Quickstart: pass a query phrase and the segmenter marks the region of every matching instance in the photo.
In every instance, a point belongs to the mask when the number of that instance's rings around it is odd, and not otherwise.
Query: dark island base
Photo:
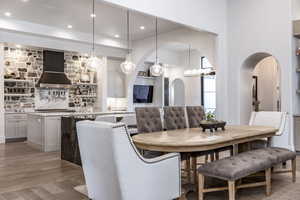
[[[94,118],[86,118],[66,117],[62,117],[61,134],[61,159],[64,160],[68,161],[81,166],[81,159],[78,141],[76,127],[76,122],[83,120],[94,120]]]

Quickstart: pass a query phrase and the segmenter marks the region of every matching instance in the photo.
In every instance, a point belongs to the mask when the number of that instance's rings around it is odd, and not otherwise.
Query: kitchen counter
[[[120,115],[129,114],[134,114],[134,112],[126,111],[109,111],[105,112],[41,112],[27,113],[28,115],[32,115],[44,117],[53,116],[76,116],[93,115],[115,115],[122,114]]]
[[[73,112],[56,112],[52,113],[42,112],[27,113],[27,143],[33,147],[42,151],[46,152],[57,151],[61,151],[61,141],[62,119],[64,117],[82,117],[80,116],[94,118],[98,116],[106,116],[110,117],[112,116],[116,118],[121,118],[129,116],[129,118],[135,117],[134,112],[124,111],[109,111],[107,112],[89,112],[91,113]]]

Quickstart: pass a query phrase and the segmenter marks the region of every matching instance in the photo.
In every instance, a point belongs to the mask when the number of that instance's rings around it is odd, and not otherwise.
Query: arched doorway
[[[183,80],[179,79],[175,79],[172,83],[171,88],[171,105],[176,106],[184,106],[185,104],[185,86]]]
[[[281,106],[280,87],[280,69],[279,64],[275,57],[268,53],[257,53],[248,57],[243,64],[241,69],[240,84],[241,87],[240,92],[240,114],[241,124],[248,124],[250,117],[252,111],[279,111]]]

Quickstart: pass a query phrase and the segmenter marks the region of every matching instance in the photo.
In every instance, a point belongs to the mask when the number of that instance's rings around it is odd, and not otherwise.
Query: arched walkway
[[[253,104],[252,106],[253,100],[252,92],[253,86],[253,73],[255,68],[260,62],[268,57],[273,57],[276,61],[279,68],[280,70],[280,66],[278,62],[275,57],[268,53],[262,52],[258,53],[256,53],[248,57],[244,62],[241,69],[240,82],[240,116],[241,124],[248,124],[250,117],[251,113],[253,110]]]

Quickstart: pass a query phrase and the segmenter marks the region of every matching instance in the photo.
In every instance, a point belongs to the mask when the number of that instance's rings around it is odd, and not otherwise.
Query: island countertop
[[[97,112],[40,112],[26,113],[29,115],[39,116],[43,117],[58,116],[75,116],[92,115],[119,115],[134,114],[134,112],[130,111],[108,111],[104,112],[98,111],[100,112],[95,111]]]

